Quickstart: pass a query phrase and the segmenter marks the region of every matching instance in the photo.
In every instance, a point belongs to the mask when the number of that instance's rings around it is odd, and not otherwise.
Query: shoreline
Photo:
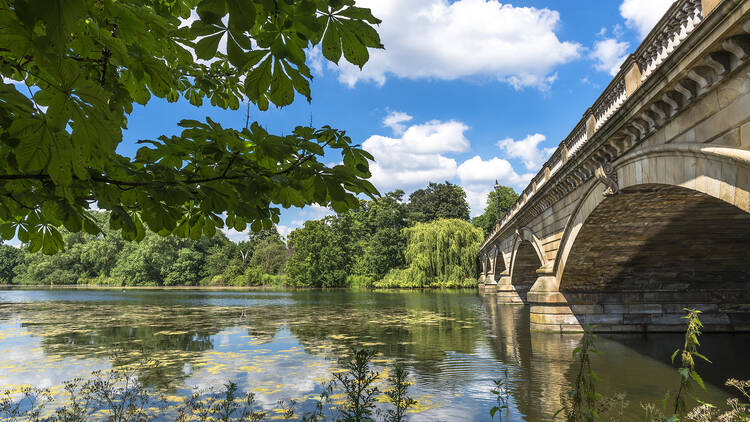
[[[287,291],[291,290],[326,291],[360,290],[375,291],[451,291],[472,290],[476,289],[471,287],[455,288],[378,288],[354,287],[304,287],[270,286],[113,286],[91,285],[30,285],[0,284],[0,289],[42,289],[53,290],[57,289],[86,290],[154,290],[177,291]]]
[[[45,285],[47,284],[32,285],[0,284],[0,289],[9,288],[58,289],[79,289],[102,290],[198,290],[237,291],[270,290],[334,290],[351,289],[349,288],[325,288],[303,287],[260,286],[189,286],[185,285],[181,286],[112,286],[80,284],[81,285]]]

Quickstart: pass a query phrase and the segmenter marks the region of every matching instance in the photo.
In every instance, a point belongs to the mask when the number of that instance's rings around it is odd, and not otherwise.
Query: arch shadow
[[[602,183],[594,183],[582,200],[565,230],[554,269],[560,293],[564,296],[577,320],[583,324],[598,324],[600,330],[655,331],[680,331],[684,327],[683,308],[697,308],[704,312],[702,317],[707,331],[750,330],[750,215],[746,199],[747,174],[750,155],[724,148],[675,145],[651,149],[651,155],[640,151],[617,161],[619,193],[609,197],[602,196],[605,188]]]

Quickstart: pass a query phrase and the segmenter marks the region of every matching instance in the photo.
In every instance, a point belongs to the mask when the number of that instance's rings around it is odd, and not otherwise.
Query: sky
[[[363,70],[342,61],[338,67],[322,58],[319,49],[309,51],[314,77],[311,103],[298,95],[293,105],[263,112],[251,108],[251,117],[273,133],[288,133],[297,125],[331,126],[345,130],[352,139],[374,155],[371,180],[382,193],[402,188],[407,194],[432,182],[450,181],[464,187],[473,217],[483,212],[487,195],[496,180],[521,192],[618,71],[620,63],[636,48],[673,0],[517,0],[506,4],[493,0],[358,0],[358,5],[371,8],[374,15],[383,21],[377,29],[386,50],[370,51],[371,58]],[[157,99],[133,111],[119,152],[130,156],[137,149],[135,141],[179,132],[178,120],[212,118],[227,127],[244,127],[246,109],[224,110],[208,105],[197,108],[183,100],[173,105]],[[282,209],[279,230],[283,236],[309,219],[318,219],[333,212],[319,205],[299,209]],[[246,233],[226,231],[231,240],[245,240]]]

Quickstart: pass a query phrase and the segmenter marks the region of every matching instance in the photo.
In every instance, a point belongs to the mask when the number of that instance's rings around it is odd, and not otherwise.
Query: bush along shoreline
[[[96,420],[119,421],[266,421],[272,419],[294,420],[302,422],[325,421],[364,422],[399,422],[408,420],[408,412],[419,404],[409,395],[409,373],[402,364],[378,372],[373,365],[375,353],[366,349],[354,349],[338,360],[338,367],[314,404],[304,408],[294,400],[280,400],[273,411],[265,410],[258,404],[253,393],[242,392],[236,383],[227,381],[222,388],[196,391],[185,397],[171,396],[156,361],[143,360],[135,363],[118,365],[117,355],[113,356],[114,370],[93,372],[89,379],[74,379],[63,384],[63,395],[55,398],[49,389],[26,387],[17,391],[0,391],[0,420],[18,422],[67,422]],[[573,422],[619,421],[625,416],[649,422],[738,422],[750,420],[750,380],[728,379],[726,385],[735,388],[741,398],[731,398],[722,404],[705,403],[695,398],[693,392],[706,387],[695,368],[696,358],[711,362],[699,352],[701,330],[700,311],[687,309],[685,343],[672,354],[672,361],[679,364],[675,378],[675,388],[652,402],[640,403],[634,414],[625,394],[603,395],[596,390],[599,379],[591,365],[591,356],[600,353],[596,348],[596,337],[590,330],[585,332],[578,347],[573,351],[575,370],[570,389],[559,397],[562,407],[553,417]],[[491,420],[510,421],[512,400],[507,372],[486,395],[496,403],[486,410]]]
[[[499,210],[497,194],[490,194],[486,213],[470,221],[465,192],[458,186],[445,182],[417,190],[405,200],[403,191],[390,192],[375,200],[361,201],[359,208],[309,221],[283,238],[276,227],[249,233],[246,238],[238,242],[231,241],[222,231],[216,231],[210,238],[201,232],[191,232],[184,237],[146,232],[141,241],[125,241],[120,232],[110,228],[112,216],[105,211],[93,212],[93,221],[101,230],[98,234],[61,232],[63,249],[51,255],[0,244],[0,284],[17,285],[45,285],[138,286],[165,286],[251,287],[258,286],[332,288],[353,287],[378,288],[458,288],[475,286],[477,274],[476,256],[487,229],[487,221],[494,221]],[[502,201],[515,200],[511,189]]]

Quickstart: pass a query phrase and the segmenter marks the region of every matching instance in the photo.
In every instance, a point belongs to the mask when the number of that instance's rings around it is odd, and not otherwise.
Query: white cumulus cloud
[[[643,39],[661,18],[674,0],[623,0],[619,8],[621,16],[625,19],[627,26],[637,31]]]
[[[553,152],[556,148],[539,148],[539,144],[546,140],[546,136],[538,134],[529,135],[525,138],[517,141],[511,138],[506,138],[498,142],[498,146],[508,157],[521,159],[527,170],[537,171]]]
[[[590,54],[590,58],[596,61],[595,69],[601,71],[606,72],[613,76],[617,74],[621,65],[627,57],[629,48],[629,43],[624,41],[619,41],[615,38],[608,38],[596,41],[593,49]]]
[[[406,127],[404,123],[410,121],[414,118],[408,114],[404,112],[394,111],[390,111],[383,120],[383,126],[389,127],[393,130],[395,134],[399,135],[404,133]]]
[[[433,120],[423,123],[407,125],[413,118],[406,113],[391,110],[384,120],[384,125],[393,128],[394,136],[373,135],[363,142],[363,148],[373,154],[375,162],[370,165],[372,176],[371,181],[382,192],[398,188],[408,191],[423,187],[430,182],[452,181],[462,186],[466,193],[472,216],[482,213],[486,205],[486,199],[496,180],[502,185],[507,185],[519,190],[525,187],[546,158],[554,149],[540,149],[538,145],[546,139],[537,133],[519,141],[508,138],[500,141],[499,148],[510,158],[520,158],[530,172],[518,173],[507,159],[496,157],[485,159],[478,155],[461,161],[454,157],[470,150],[471,146],[465,134],[470,128],[462,122]]]
[[[469,128],[466,124],[453,120],[447,121],[433,120],[420,124],[416,124],[406,127],[405,122],[411,121],[413,117],[406,113],[392,110],[383,120],[384,125],[390,127],[394,133],[393,137],[373,135],[363,142],[363,148],[374,155],[375,161],[370,167],[372,174],[371,182],[384,191],[396,188],[408,189],[426,184],[431,181],[449,180],[455,176],[458,166],[456,160],[445,156],[446,153],[460,153],[469,149],[470,143],[464,134]]]
[[[490,191],[494,187],[495,181],[502,185],[514,187],[517,190],[524,189],[535,173],[518,174],[513,168],[510,162],[504,159],[494,157],[488,160],[484,160],[479,156],[475,156],[465,161],[458,167],[457,172],[460,182],[464,189],[467,195],[467,200],[471,209],[471,215],[474,216],[481,214],[486,206],[487,197]]]
[[[530,180],[534,173],[519,175],[513,168],[510,162],[504,159],[494,157],[488,160],[484,160],[478,155],[465,161],[457,168],[457,175],[463,184],[475,184],[477,183],[494,185],[495,180],[504,185],[525,186]]]
[[[574,42],[561,41],[555,32],[560,20],[559,13],[553,10],[528,7],[517,7],[494,0],[461,0],[450,2],[446,0],[359,0],[357,5],[372,8],[373,14],[384,21],[378,28],[385,50],[371,51],[371,58],[363,70],[342,61],[338,79],[351,86],[362,80],[383,84],[389,74],[405,78],[430,78],[448,80],[473,76],[489,77],[509,83],[516,88],[531,87],[545,89],[555,80],[554,68],[579,57],[581,46]]]

